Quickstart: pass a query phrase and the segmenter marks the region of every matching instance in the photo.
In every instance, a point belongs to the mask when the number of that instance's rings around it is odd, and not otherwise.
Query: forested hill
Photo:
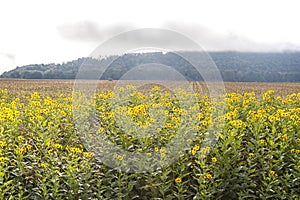
[[[13,70],[3,73],[0,78],[42,79],[75,79],[79,68],[82,63],[88,63],[97,66],[103,66],[103,64],[110,60],[114,60],[100,79],[118,79],[128,71],[136,66],[149,63],[158,63],[172,67],[175,69],[189,80],[201,81],[202,79],[201,75],[185,60],[176,54],[171,52],[169,53],[153,52],[152,53],[126,54],[119,57],[113,56],[97,60],[89,58],[82,58],[61,64],[36,64],[19,67]],[[209,54],[219,69],[224,81],[257,82],[300,82],[300,52],[270,53],[263,53],[227,52],[210,52]],[[199,52],[184,52],[192,56],[198,56]]]

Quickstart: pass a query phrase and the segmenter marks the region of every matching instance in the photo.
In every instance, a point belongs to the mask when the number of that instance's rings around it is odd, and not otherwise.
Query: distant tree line
[[[80,58],[76,60],[60,64],[38,64],[23,66],[3,73],[0,78],[36,79],[73,79],[78,78],[101,79],[113,79],[117,80],[135,67],[147,64],[156,63],[171,67],[184,76],[188,80],[199,81],[203,81],[203,77],[190,63],[175,52],[164,53],[160,52],[153,52],[151,53],[145,53],[125,54],[121,56],[111,56],[99,59],[87,58]],[[218,68],[224,81],[255,82],[300,82],[300,52],[269,53],[237,52],[210,52],[209,55]],[[196,58],[203,54],[199,52],[183,52],[191,58]],[[211,71],[211,63],[205,61],[200,65],[208,67],[204,70]],[[77,76],[79,71],[82,76]],[[101,77],[97,76],[101,73]],[[107,65],[108,67],[104,69]]]

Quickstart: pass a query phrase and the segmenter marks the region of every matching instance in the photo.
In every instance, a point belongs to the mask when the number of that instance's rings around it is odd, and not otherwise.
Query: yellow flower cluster
[[[201,148],[200,152],[201,152],[202,155],[205,155],[209,153],[210,151],[210,147],[204,147],[206,148]]]
[[[219,176],[214,170],[223,162],[222,154],[217,154],[214,148],[207,146],[200,146],[206,142],[205,134],[209,132],[221,136],[215,138],[219,142],[215,144],[221,152],[223,143],[227,145],[225,149],[229,151],[237,151],[243,164],[257,161],[262,154],[272,154],[276,150],[288,153],[290,165],[294,168],[299,168],[300,140],[299,136],[300,118],[300,94],[292,94],[285,97],[274,97],[274,91],[268,91],[259,98],[253,93],[239,94],[235,93],[227,94],[215,100],[201,94],[195,94],[179,89],[177,93],[167,92],[157,86],[146,92],[139,91],[133,86],[119,87],[112,91],[108,90],[96,95],[91,104],[79,104],[76,108],[72,106],[74,96],[63,94],[56,97],[45,97],[37,92],[30,95],[13,98],[6,92],[0,90],[0,164],[6,166],[8,162],[14,167],[32,160],[35,162],[34,166],[41,168],[44,173],[48,168],[57,174],[64,173],[67,168],[60,160],[67,160],[68,165],[75,173],[80,166],[75,164],[88,165],[93,158],[98,158],[96,152],[89,152],[81,144],[80,136],[76,135],[78,127],[74,125],[73,118],[82,116],[72,116],[73,109],[78,109],[85,115],[89,116],[88,120],[78,125],[87,131],[82,133],[88,136],[86,144],[97,145],[100,137],[129,151],[146,153],[147,159],[156,154],[160,159],[165,160],[173,153],[166,148],[172,139],[181,138],[190,146],[176,149],[176,156],[186,156],[181,159],[192,167],[192,174],[199,168],[199,170],[194,177],[200,177],[199,181],[210,182],[202,179],[212,179]],[[188,178],[180,174],[174,176],[175,170],[171,179],[176,186],[180,188],[182,182],[188,182]],[[124,153],[114,153],[113,159],[124,162],[127,158]],[[273,169],[266,172],[270,177],[281,176],[276,174],[275,168],[272,166],[265,169]],[[96,111],[96,115],[91,117],[87,114],[91,111]],[[185,134],[192,130],[193,137]],[[197,101],[191,101],[195,96]],[[297,170],[290,170],[292,174]]]
[[[276,172],[272,170],[269,170],[269,174],[275,176],[276,176]]]
[[[5,157],[0,157],[0,163],[5,161],[9,159]]]
[[[167,151],[165,148],[161,148],[160,151],[160,155],[163,159],[166,155]]]
[[[90,159],[88,158],[93,158],[95,156],[93,152],[85,152],[83,153],[84,157]]]
[[[194,146],[191,152],[192,155],[195,155],[200,148],[200,147],[201,146],[198,145]]]
[[[71,149],[70,147],[70,151],[74,153],[81,153],[84,151],[80,148],[76,147],[72,147]]]
[[[124,158],[124,156],[118,154],[114,154],[113,157],[114,158],[120,161],[122,161]]]
[[[212,175],[208,173],[206,174],[204,174],[203,177],[205,179],[212,179]]]

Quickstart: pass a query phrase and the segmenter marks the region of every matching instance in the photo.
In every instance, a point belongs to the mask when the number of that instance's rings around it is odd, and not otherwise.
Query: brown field
[[[52,96],[52,95],[61,93],[68,94],[72,92],[74,86],[75,80],[20,80],[0,79],[0,89],[6,89],[12,94],[26,94],[31,93],[35,91]],[[300,93],[300,83],[265,83],[243,82],[225,82],[224,85],[227,93],[241,93],[250,92],[254,91],[259,97],[263,93],[268,90],[274,90],[276,95],[285,96],[292,93]],[[112,89],[117,82],[118,81],[108,81],[99,81],[100,84],[98,86],[101,90]],[[190,84],[192,84],[194,89],[198,90],[201,86],[203,92],[207,92],[206,84],[203,82],[194,82]],[[170,84],[173,85],[174,83]]]

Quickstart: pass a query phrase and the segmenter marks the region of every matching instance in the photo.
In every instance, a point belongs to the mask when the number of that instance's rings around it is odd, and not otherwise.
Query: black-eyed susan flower
[[[27,150],[26,147],[22,147],[17,151],[21,154],[25,154]]]
[[[167,128],[172,128],[173,124],[172,126],[172,123],[166,123],[165,126]]]
[[[4,157],[0,157],[0,162],[2,162],[8,160],[8,158]]]
[[[217,158],[215,157],[214,157],[210,160],[214,163],[217,162]]]
[[[178,176],[175,180],[176,183],[181,183],[182,181],[183,180],[179,177]]]
[[[18,136],[18,141],[22,142],[23,141],[26,139],[22,136]]]
[[[208,122],[204,120],[201,122],[203,126],[205,126],[209,123]]]

